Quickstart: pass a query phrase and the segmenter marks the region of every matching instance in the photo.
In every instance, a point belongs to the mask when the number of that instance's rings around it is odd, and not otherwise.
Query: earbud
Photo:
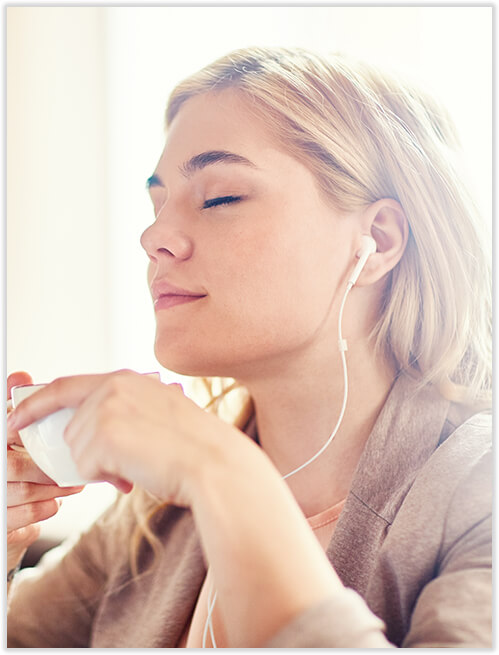
[[[362,243],[361,247],[357,255],[359,259],[350,277],[349,276],[348,284],[355,285],[360,274],[367,260],[370,255],[376,252],[376,241],[370,236],[366,235],[362,235],[361,239]]]

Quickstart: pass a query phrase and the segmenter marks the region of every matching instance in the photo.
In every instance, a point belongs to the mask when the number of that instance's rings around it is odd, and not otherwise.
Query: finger
[[[8,445],[8,449],[13,450],[17,452],[26,453],[27,451],[25,447],[19,444],[15,443],[9,443]]]
[[[7,532],[19,529],[49,518],[57,513],[61,503],[56,498],[48,500],[25,504],[17,507],[7,508]]]
[[[116,487],[116,489],[122,493],[127,494],[131,492],[134,485],[130,482],[122,478],[111,475],[105,474],[105,480]]]
[[[12,430],[7,427],[7,443],[8,447],[16,450],[21,449],[21,451],[25,451],[21,438],[18,432],[14,430]],[[7,404],[7,416],[14,410],[11,405],[12,401],[8,399]]]
[[[7,446],[12,449],[21,452],[27,452],[23,444],[20,436],[18,432],[7,429]]]
[[[111,379],[109,382],[100,386],[86,398],[77,410],[67,427],[64,436],[66,442],[70,447],[73,458],[85,478],[106,481],[114,485],[121,493],[128,494],[133,488],[133,483],[123,478],[117,474],[113,463],[112,448],[106,447],[103,453],[93,441],[98,435],[103,436],[102,431],[109,433],[111,431],[119,433],[119,423],[115,421],[116,412],[120,417],[123,410],[119,404],[116,408],[116,399],[112,399],[112,393],[115,387]],[[105,403],[110,403],[114,412],[109,413],[109,405],[106,412]]]
[[[44,473],[33,461],[27,453],[20,452],[8,449],[7,452],[7,481],[14,482],[32,482],[40,484],[55,484],[55,482]]]
[[[7,482],[7,507],[13,507],[39,501],[76,494],[81,492],[84,486],[80,486],[66,487],[62,488],[55,484],[47,485],[32,483],[31,482]]]
[[[87,448],[87,441],[95,432],[96,424],[102,416],[102,402],[109,396],[111,383],[109,380],[107,384],[103,383],[93,388],[81,402],[65,429],[64,434],[64,439],[69,446],[72,447],[72,455],[76,460],[77,454],[73,447],[73,443],[77,441],[80,450]]]
[[[39,537],[41,528],[40,524],[31,524],[31,525],[8,532],[7,537],[7,546],[16,546],[21,545],[27,547]]]
[[[64,407],[78,407],[90,392],[112,374],[100,374],[96,375],[86,375],[58,378],[22,401],[14,411],[8,415],[8,427],[12,430],[19,430],[36,421]]]
[[[104,432],[108,434],[112,432],[119,433],[119,429],[116,424],[116,419],[124,419],[126,414],[137,402],[137,388],[135,384],[130,385],[131,376],[129,371],[121,371],[116,374],[109,375],[84,398],[65,429],[64,438],[71,449],[73,458],[77,463],[83,453],[89,454],[90,444]],[[157,381],[133,372],[136,384],[139,379],[141,385],[158,385]],[[93,455],[93,446],[91,450]]]
[[[17,386],[24,385],[28,385],[33,383],[32,377],[28,373],[24,371],[20,371],[12,373],[8,376],[7,381],[7,399],[11,399],[11,391],[12,387]]]

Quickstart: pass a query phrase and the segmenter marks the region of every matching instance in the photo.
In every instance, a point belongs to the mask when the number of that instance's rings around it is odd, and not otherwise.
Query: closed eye
[[[243,199],[243,196],[221,196],[223,197],[218,197],[206,200],[203,205],[203,209],[206,209],[222,205],[225,205],[233,203],[238,202]]]

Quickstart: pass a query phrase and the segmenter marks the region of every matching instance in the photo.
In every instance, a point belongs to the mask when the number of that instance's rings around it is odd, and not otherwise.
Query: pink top
[[[206,577],[201,589],[193,614],[191,622],[186,628],[178,644],[178,648],[202,648],[203,636],[208,612],[208,592],[211,603],[215,592],[210,568],[208,570]],[[307,518],[308,522],[325,551],[330,541],[336,524],[346,499],[343,500],[319,513]],[[226,647],[226,632],[215,602],[212,618],[212,627],[217,647]],[[206,647],[214,647],[208,630],[206,642]]]

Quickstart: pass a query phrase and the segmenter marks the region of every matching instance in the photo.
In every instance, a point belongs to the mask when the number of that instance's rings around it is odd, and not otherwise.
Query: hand
[[[70,495],[81,491],[83,487],[62,488],[58,486],[39,469],[22,446],[22,442],[17,431],[7,428],[7,558],[8,570],[14,567],[23,555],[28,546],[38,538],[40,530],[39,522],[51,517],[58,511],[60,504],[58,497]],[[7,400],[11,399],[11,390],[13,386],[25,384],[32,384],[32,378],[26,372],[19,372],[9,375],[7,382]],[[8,406],[7,411],[8,415],[12,413],[12,408]]]
[[[64,434],[79,472],[85,479],[109,481],[123,491],[128,492],[135,483],[162,499],[177,505],[188,506],[192,503],[193,486],[205,467],[215,462],[220,454],[222,435],[228,432],[243,436],[238,430],[201,409],[183,394],[180,384],[166,385],[155,379],[129,371],[121,371],[109,374],[75,376],[56,380],[22,402],[11,417],[17,417],[12,428],[19,429],[63,407],[76,407],[76,412]]]

